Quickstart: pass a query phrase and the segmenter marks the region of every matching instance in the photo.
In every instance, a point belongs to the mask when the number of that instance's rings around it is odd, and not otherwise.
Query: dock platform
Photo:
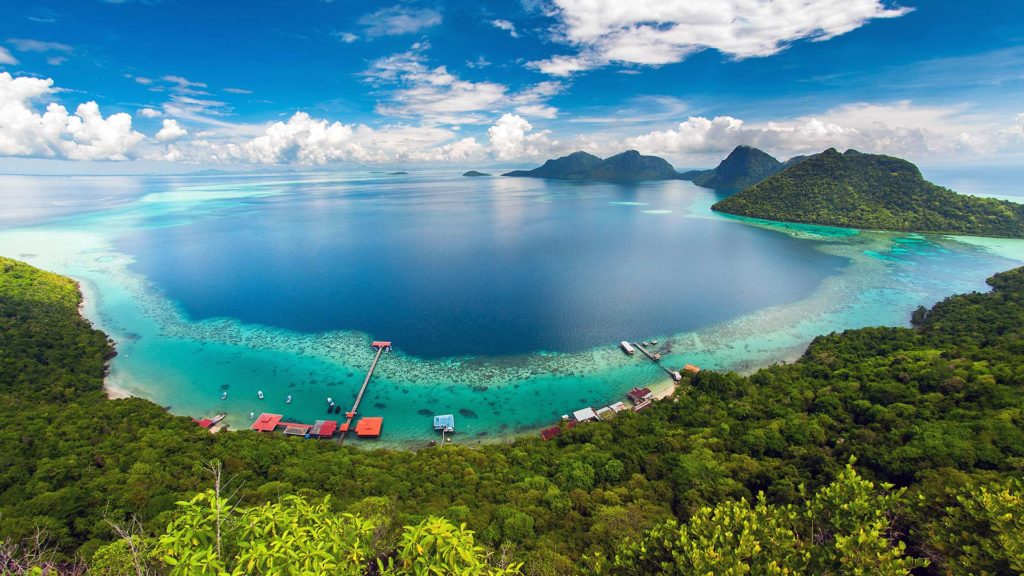
[[[343,442],[347,434],[350,430],[357,429],[352,426],[353,421],[358,413],[358,409],[373,374],[383,352],[391,349],[391,341],[375,341],[371,344],[377,351],[355,400],[351,410],[346,413],[346,421],[341,425],[340,430],[339,443]],[[380,428],[379,423],[376,428],[378,435]],[[365,434],[357,434],[362,436]]]

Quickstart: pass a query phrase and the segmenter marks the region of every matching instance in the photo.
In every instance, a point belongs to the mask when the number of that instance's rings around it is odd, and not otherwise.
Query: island
[[[487,177],[492,175],[490,174],[477,171],[473,170],[470,170],[462,174],[462,176],[467,177]]]
[[[502,175],[511,177],[528,177],[565,180],[585,180],[627,182],[634,181],[679,179],[680,175],[667,161],[659,157],[641,155],[638,151],[631,150],[603,159],[583,151],[579,151],[563,157],[546,161],[543,165],[532,170],[517,170]]]
[[[722,190],[740,190],[758,183],[807,157],[799,156],[785,163],[758,149],[747,145],[739,145],[713,170],[696,170],[685,172],[680,175],[681,179],[690,180],[699,186]]]
[[[843,154],[831,147],[824,152],[811,156],[752,186],[713,205],[713,210],[731,214],[772,220],[869,229],[975,235],[998,237],[1024,237],[1024,205],[1002,200],[963,195],[925,180],[916,165],[903,159],[848,150]]]
[[[408,172],[404,171],[397,171],[393,172],[388,172],[387,175],[408,175]]]

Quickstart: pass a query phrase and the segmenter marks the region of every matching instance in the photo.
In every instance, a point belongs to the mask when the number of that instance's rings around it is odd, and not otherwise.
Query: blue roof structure
[[[454,417],[451,413],[446,415],[438,415],[434,416],[434,429],[439,431],[454,432],[455,428]]]

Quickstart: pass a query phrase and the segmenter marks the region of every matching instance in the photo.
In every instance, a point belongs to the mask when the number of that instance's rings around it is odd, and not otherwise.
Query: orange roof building
[[[701,371],[699,367],[692,364],[687,364],[684,366],[684,370],[691,373],[697,373]]]
[[[357,422],[355,429],[356,434],[360,437],[379,437],[382,425],[383,419],[382,417],[363,417]]]
[[[283,415],[263,413],[252,423],[251,428],[253,430],[263,432],[273,432],[275,429],[281,421],[283,417]]]

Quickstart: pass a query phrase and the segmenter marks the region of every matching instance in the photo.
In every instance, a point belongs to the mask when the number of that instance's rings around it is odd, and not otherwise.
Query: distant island
[[[467,177],[485,177],[492,175],[488,173],[479,172],[474,170],[470,170],[462,174],[462,176]]]
[[[679,176],[686,180],[691,180],[699,186],[723,190],[740,190],[756,184],[795,163],[793,160],[785,163],[758,149],[750,146],[742,145],[736,147],[715,169],[707,170],[696,170],[683,173]],[[806,157],[801,156],[794,159],[798,162]]]
[[[1024,237],[1024,205],[1007,201],[963,195],[925,180],[916,166],[909,161],[884,155],[865,154],[851,149],[842,154],[831,148],[824,152],[808,157],[754,185],[713,205],[714,210],[732,214],[773,220],[871,229],[943,233],[1006,237]]]
[[[388,172],[387,175],[407,175],[408,173],[409,172],[401,171],[396,171],[394,172]]]
[[[680,175],[668,162],[661,158],[653,156],[645,156],[634,150],[630,150],[604,159],[582,151],[576,152],[564,157],[546,161],[542,166],[532,170],[517,170],[503,174],[503,176],[544,178],[548,179],[610,181],[624,182],[631,181],[680,179]]]

